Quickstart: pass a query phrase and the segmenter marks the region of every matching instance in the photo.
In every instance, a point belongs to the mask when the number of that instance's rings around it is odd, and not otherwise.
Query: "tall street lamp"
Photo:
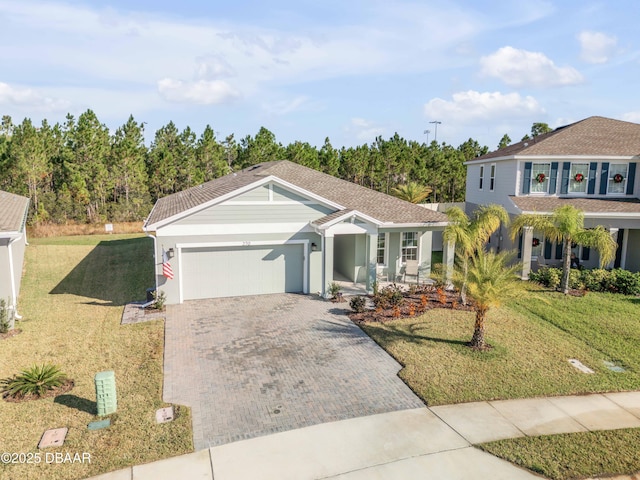
[[[428,122],[434,124],[435,126],[434,141],[438,142],[437,141],[437,129],[438,125],[442,123],[441,121],[436,121],[438,120],[434,121]]]
[[[427,146],[429,143],[429,135],[431,132],[431,131],[427,129],[428,130],[424,130],[424,134],[428,135],[427,136]]]

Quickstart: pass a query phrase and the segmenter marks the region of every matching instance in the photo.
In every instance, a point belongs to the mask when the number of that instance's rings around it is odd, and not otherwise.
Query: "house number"
[[[251,245],[251,241],[243,241],[242,244],[244,246],[249,246]]]

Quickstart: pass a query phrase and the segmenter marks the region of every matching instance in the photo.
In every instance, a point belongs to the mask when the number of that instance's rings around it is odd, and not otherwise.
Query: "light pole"
[[[424,130],[424,134],[428,135],[427,136],[427,146],[429,143],[429,135],[431,131],[427,129],[428,130]]]
[[[442,123],[441,121],[436,121],[438,120],[434,121],[428,122],[434,124],[435,126],[434,141],[438,142],[437,141],[437,129],[438,125]]]

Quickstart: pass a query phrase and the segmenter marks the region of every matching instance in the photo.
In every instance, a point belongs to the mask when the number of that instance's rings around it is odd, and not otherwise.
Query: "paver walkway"
[[[322,424],[223,445],[181,456],[117,471],[94,478],[94,480],[168,480],[178,478],[217,480],[243,480],[252,478],[282,480],[340,479],[345,480],[399,480],[410,479],[465,480],[469,478],[481,480],[533,480],[543,478],[472,447],[472,443],[531,435],[640,426],[640,392],[619,393],[473,403],[406,410]],[[622,476],[615,479],[635,479],[635,476]]]
[[[401,366],[344,315],[345,304],[334,304],[311,296],[285,294],[192,301],[167,307],[165,338],[165,378],[163,398],[168,402],[189,405],[192,409],[195,450],[317,424],[393,411],[423,407],[423,402],[396,376]]]

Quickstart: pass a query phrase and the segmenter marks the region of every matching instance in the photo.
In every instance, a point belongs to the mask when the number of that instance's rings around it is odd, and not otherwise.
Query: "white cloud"
[[[588,63],[602,64],[607,62],[615,52],[617,44],[617,38],[614,36],[609,36],[603,33],[599,32],[583,31],[577,36],[581,46],[581,58]]]
[[[263,103],[262,106],[269,114],[281,116],[305,109],[317,109],[317,105],[313,105],[310,101],[309,97],[302,95],[290,99],[277,101],[270,103]]]
[[[507,117],[524,117],[545,112],[536,99],[530,96],[522,97],[519,93],[479,92],[470,90],[453,94],[451,101],[436,98],[429,101],[424,107],[424,112],[427,117],[459,123],[471,123],[481,120],[503,119]]]
[[[346,133],[360,141],[369,142],[373,141],[378,136],[382,135],[384,132],[384,128],[372,121],[355,117],[357,118],[352,118],[350,122],[344,129]]]
[[[634,111],[632,112],[627,112],[620,116],[622,120],[636,123],[640,123],[640,111]]]
[[[501,79],[505,84],[515,87],[531,86],[536,87],[547,87],[578,84],[583,82],[583,77],[574,67],[557,67],[553,61],[540,52],[533,52],[506,46],[487,56],[481,58],[480,62],[482,67],[481,74]]]
[[[225,81],[219,80],[210,81],[202,80],[187,82],[174,79],[166,78],[158,81],[158,91],[162,97],[171,102],[179,102],[208,105],[225,103],[238,97],[239,93]]]
[[[69,108],[69,102],[61,99],[45,96],[31,88],[14,87],[6,83],[0,82],[0,105],[8,105],[49,112],[62,111]]]

